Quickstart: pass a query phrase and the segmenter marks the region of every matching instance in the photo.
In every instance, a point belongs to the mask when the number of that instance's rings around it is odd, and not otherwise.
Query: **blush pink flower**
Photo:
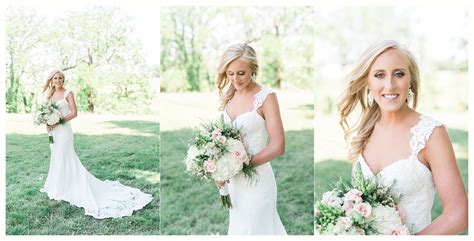
[[[353,201],[355,203],[361,203],[363,201],[362,198],[362,192],[357,189],[352,189],[346,193],[345,196],[345,200],[348,201]]]
[[[353,211],[354,211],[358,213],[365,218],[367,218],[371,215],[372,211],[372,207],[367,203],[363,202],[365,203],[359,203],[354,205]]]
[[[353,210],[354,204],[354,202],[353,201],[349,201],[345,200],[343,205],[343,209],[345,210],[346,215],[350,215]]]
[[[233,154],[236,158],[242,162],[246,162],[247,160],[245,159],[247,159],[245,154],[238,150],[237,150],[233,152]]]
[[[393,227],[389,230],[387,234],[390,235],[408,235],[410,234],[408,228],[404,226],[400,226],[398,227]]]
[[[226,141],[226,137],[224,136],[218,136],[217,139],[220,143],[224,144]]]
[[[205,172],[212,173],[214,173],[217,169],[216,164],[214,162],[210,161],[204,161],[204,168]]]
[[[216,139],[221,136],[222,136],[221,130],[218,128],[214,130],[213,129],[212,136],[212,137]]]

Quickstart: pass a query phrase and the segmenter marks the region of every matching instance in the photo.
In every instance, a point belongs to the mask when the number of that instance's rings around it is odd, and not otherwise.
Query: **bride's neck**
[[[252,93],[254,89],[257,85],[254,81],[251,81],[244,89],[240,90],[236,90],[236,93],[240,94],[238,95],[243,94]]]
[[[378,121],[378,125],[387,127],[389,126],[396,125],[403,122],[409,117],[412,111],[407,105],[403,105],[403,106],[400,110],[393,112],[383,112],[382,111],[380,120]]]

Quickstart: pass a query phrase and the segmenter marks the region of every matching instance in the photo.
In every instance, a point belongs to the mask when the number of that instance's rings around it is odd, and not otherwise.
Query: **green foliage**
[[[45,193],[39,191],[43,185],[48,171],[50,152],[47,135],[6,134],[6,235],[107,235],[130,234],[138,235],[149,234],[156,235],[160,234],[160,190],[159,183],[150,181],[152,177],[156,179],[159,174],[159,123],[144,121],[125,121],[117,120],[109,123],[117,127],[131,129],[137,131],[141,135],[129,135],[113,134],[91,135],[95,133],[78,134],[74,135],[75,150],[84,165],[90,173],[102,180],[119,180],[122,184],[134,187],[153,195],[153,201],[140,210],[134,212],[132,216],[122,218],[98,220],[84,214],[84,210],[63,201],[50,200]]]
[[[154,94],[151,90],[153,75],[152,68],[146,65],[144,54],[141,44],[135,35],[134,19],[125,15],[118,7],[95,7],[65,12],[50,23],[44,21],[45,17],[37,14],[33,8],[12,8],[8,10],[7,38],[7,112],[30,112],[40,97],[40,93],[49,73],[53,69],[59,69],[65,72],[65,88],[73,90],[76,95],[78,110],[90,112],[127,113],[150,113],[151,100]]]
[[[161,63],[162,83],[161,88],[162,92],[203,91],[215,89],[214,81],[216,73],[217,62],[226,47],[237,42],[248,42],[256,49],[260,68],[257,80],[263,84],[278,88],[306,88],[312,86],[313,70],[312,62],[313,54],[312,30],[313,11],[312,7],[236,7],[232,8],[224,7],[162,7],[161,12]]]
[[[165,71],[164,71],[160,78],[167,81],[162,81],[160,87],[161,91],[176,92],[182,92],[186,91],[191,90],[191,86],[189,84],[187,80],[186,72],[177,68],[172,68]]]

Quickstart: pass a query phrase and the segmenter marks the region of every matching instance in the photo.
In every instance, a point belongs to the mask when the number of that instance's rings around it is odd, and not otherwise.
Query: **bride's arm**
[[[69,106],[70,111],[68,115],[64,116],[64,121],[68,121],[76,117],[77,117],[77,110],[74,98],[73,93],[74,92],[70,91],[66,98]]]
[[[257,166],[263,164],[272,160],[284,154],[285,148],[285,140],[284,133],[278,102],[275,94],[269,94],[261,109],[265,120],[266,129],[268,134],[269,139],[269,143],[264,149],[257,153],[252,157],[251,163],[253,166]]]
[[[435,219],[432,223],[417,234],[457,234],[463,232],[467,227],[468,222],[467,197],[458,167],[456,161],[452,145],[445,127],[440,128],[435,128],[425,148],[420,154],[424,160],[428,162],[432,173],[439,198],[440,198],[443,210],[440,216]]]

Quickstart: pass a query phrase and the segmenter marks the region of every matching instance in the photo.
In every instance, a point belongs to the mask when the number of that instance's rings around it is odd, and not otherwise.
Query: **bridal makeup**
[[[382,111],[386,111],[390,112],[397,111],[404,105],[407,98],[411,80],[409,70],[407,57],[398,49],[389,49],[377,57],[370,69],[368,79],[368,88],[372,91],[374,100],[380,107]]]

